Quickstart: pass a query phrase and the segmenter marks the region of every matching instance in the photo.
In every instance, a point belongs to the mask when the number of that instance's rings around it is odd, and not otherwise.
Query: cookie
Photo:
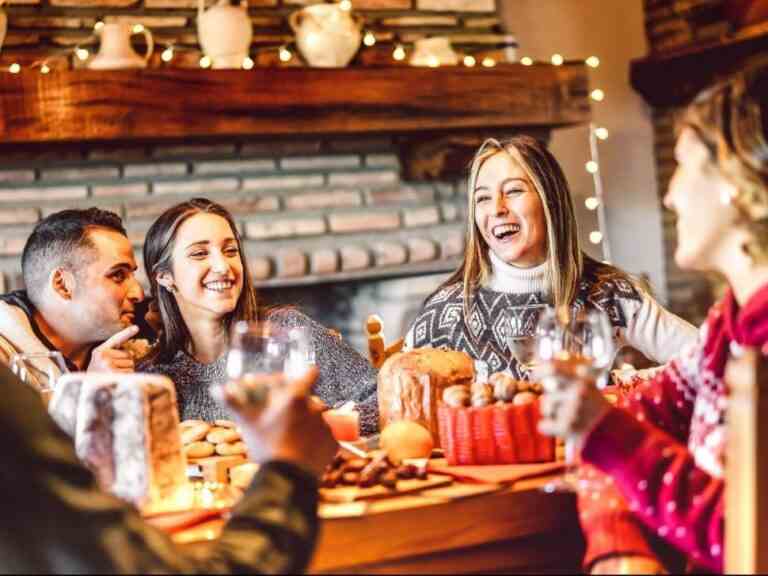
[[[203,422],[203,423],[192,425],[181,429],[181,434],[182,444],[187,445],[204,439],[211,429],[209,424]]]
[[[213,444],[230,443],[240,440],[241,436],[236,430],[227,428],[212,428],[205,437],[207,441]]]
[[[215,452],[222,456],[245,455],[247,450],[244,442],[240,441],[232,443],[220,443],[215,446]]]
[[[207,442],[197,441],[199,442],[194,442],[184,447],[184,452],[188,458],[202,458],[212,456],[216,451],[215,446]]]

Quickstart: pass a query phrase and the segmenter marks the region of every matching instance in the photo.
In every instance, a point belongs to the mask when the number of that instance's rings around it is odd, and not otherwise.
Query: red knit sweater
[[[768,353],[768,288],[766,284],[740,310],[731,292],[710,311],[696,345],[684,351],[653,379],[642,384],[604,417],[586,438],[582,451],[582,461],[594,466],[607,476],[587,468],[586,475],[592,478],[579,493],[581,523],[587,538],[586,566],[604,556],[618,554],[663,555],[662,541],[683,553],[695,568],[719,572],[723,571],[723,487],[725,391],[723,376],[730,349],[735,345],[758,347]]]

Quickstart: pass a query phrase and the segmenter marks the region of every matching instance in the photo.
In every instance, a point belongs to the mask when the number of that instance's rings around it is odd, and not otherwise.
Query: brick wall
[[[651,54],[668,53],[698,44],[708,43],[719,38],[730,30],[730,24],[723,16],[721,10],[722,0],[645,0],[646,22],[646,31]],[[702,322],[715,296],[723,287],[719,280],[699,274],[680,270],[675,263],[674,258],[676,243],[675,214],[662,207],[665,253],[665,259],[669,306],[673,311],[696,323]],[[674,154],[674,123],[678,108],[655,108],[653,114],[658,190],[661,198],[665,194],[675,167]]]

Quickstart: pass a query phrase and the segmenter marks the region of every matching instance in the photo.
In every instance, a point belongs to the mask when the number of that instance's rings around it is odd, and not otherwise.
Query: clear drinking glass
[[[539,349],[543,361],[552,361],[568,363],[572,365],[582,364],[587,366],[589,377],[594,378],[597,383],[603,381],[613,362],[616,350],[613,339],[611,324],[606,314],[598,309],[581,309],[577,310],[561,309],[550,319],[552,336],[548,338],[540,335]],[[574,491],[576,487],[576,447],[566,438],[565,445],[565,454],[566,470],[564,476],[545,485],[544,490],[550,492]],[[578,383],[578,378],[559,372],[556,376],[545,378],[542,383],[545,393],[556,393]]]
[[[234,326],[226,363],[226,374],[229,381],[248,385],[243,388],[248,392],[248,401],[264,401],[270,386],[278,385],[288,379],[293,379],[302,375],[314,361],[314,351],[307,330],[302,327],[286,327],[267,322],[249,322],[241,321]]]
[[[63,356],[59,351],[50,351],[48,352],[22,353],[13,355],[10,360],[10,369],[21,381],[37,390],[40,394],[45,404],[47,405],[59,379],[62,375],[69,372]]]

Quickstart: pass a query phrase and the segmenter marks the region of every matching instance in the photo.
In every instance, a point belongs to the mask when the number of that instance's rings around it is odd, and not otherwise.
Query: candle
[[[354,441],[359,439],[359,412],[346,410],[332,409],[322,413],[326,422],[330,428],[334,438],[338,441]]]

